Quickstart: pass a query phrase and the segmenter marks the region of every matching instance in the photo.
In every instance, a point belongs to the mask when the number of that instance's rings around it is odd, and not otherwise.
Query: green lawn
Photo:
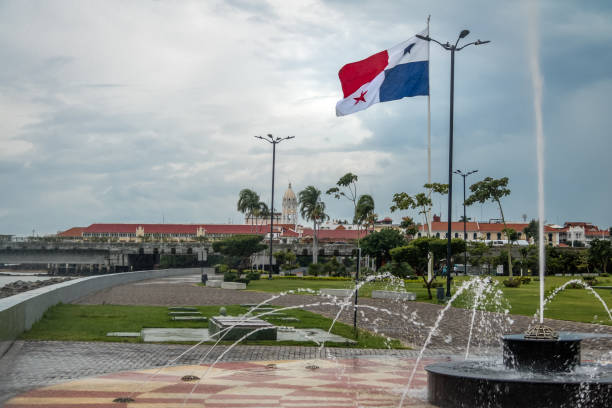
[[[556,319],[612,325],[607,313],[601,303],[590,293],[583,289],[566,289],[558,294],[556,298],[547,306],[544,317]],[[524,284],[517,288],[506,288],[501,282],[508,277],[492,277],[500,283],[500,287],[509,304],[510,313],[531,316],[537,311],[539,304],[539,282],[533,280],[528,284]],[[271,280],[263,279],[249,283],[248,290],[271,292],[276,293],[291,290],[306,289],[317,290],[323,288],[351,288],[355,286],[349,281],[339,281],[283,279],[277,279]],[[422,281],[393,282],[374,282],[366,284],[359,290],[359,295],[363,297],[370,297],[372,290],[398,290],[403,286],[406,291],[415,292],[417,296],[417,301],[435,303],[435,288],[431,290],[434,300],[429,300]],[[545,280],[545,291],[547,292],[574,278],[548,276]],[[612,306],[612,290],[606,289],[595,290],[611,308]],[[473,307],[468,296],[458,298],[455,307]],[[612,278],[599,278],[598,285],[612,286]],[[459,277],[454,279],[456,285],[469,278]],[[437,279],[445,285],[445,280]]]
[[[50,308],[32,328],[22,334],[20,338],[26,340],[90,341],[127,342],[140,342],[139,338],[106,337],[106,332],[138,332],[144,328],[208,328],[208,322],[171,321],[168,315],[168,308],[157,306],[82,305],[60,304]],[[300,322],[285,322],[271,316],[264,319],[277,325],[290,326],[298,328],[319,328],[328,331],[332,320],[317,314],[298,309],[282,311],[287,316],[299,318]],[[360,331],[357,344],[351,347],[366,348],[402,348],[401,343],[395,340],[389,342],[383,337]],[[356,339],[352,327],[338,322],[332,328],[332,333],[351,339]],[[315,342],[246,341],[250,344],[315,346]],[[211,317],[219,314],[219,306],[195,306],[204,316]],[[226,306],[228,315],[244,314],[248,309],[234,305]],[[329,346],[346,347],[346,343],[325,343]],[[222,344],[231,344],[230,341]]]

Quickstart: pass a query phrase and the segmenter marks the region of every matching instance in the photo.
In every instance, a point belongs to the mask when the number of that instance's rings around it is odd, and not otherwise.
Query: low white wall
[[[172,276],[200,273],[201,268],[186,268],[182,269],[168,269],[128,272],[94,276],[76,279],[35,289],[5,298],[0,299],[0,357],[4,354],[16,338],[24,331],[30,329],[35,322],[39,320],[48,308],[59,303],[69,303],[86,295],[114,286],[144,280]],[[210,273],[210,268],[205,268]]]

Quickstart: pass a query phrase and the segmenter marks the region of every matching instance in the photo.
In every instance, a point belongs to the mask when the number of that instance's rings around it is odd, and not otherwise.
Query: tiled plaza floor
[[[278,408],[313,408],[398,407],[415,363],[416,358],[400,358],[363,357],[346,359],[232,362],[204,365],[178,366],[156,369],[121,372],[64,383],[27,392],[8,401],[5,408],[41,408],[78,407],[86,408],[151,407],[163,408],[180,407],[237,408],[241,407]],[[403,402],[404,407],[432,407],[425,402],[426,374],[422,366],[431,363],[430,359],[420,364],[413,379],[411,388]],[[112,402],[117,397],[131,397],[135,402],[125,403]],[[183,381],[182,376],[197,376],[201,380]]]

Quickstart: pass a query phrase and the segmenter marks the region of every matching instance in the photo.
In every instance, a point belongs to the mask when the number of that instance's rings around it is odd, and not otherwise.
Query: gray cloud
[[[459,168],[479,168],[478,176],[510,177],[513,194],[504,203],[511,219],[536,215],[535,145],[531,82],[528,68],[525,8],[513,4],[481,1],[416,3],[355,1],[280,1],[254,2],[239,0],[211,2],[46,2],[12,1],[0,3],[0,95],[0,183],[4,195],[0,207],[0,233],[28,234],[33,229],[45,233],[94,222],[198,222],[237,222],[242,218],[235,210],[236,193],[245,186],[254,189],[269,202],[271,159],[270,146],[252,138],[255,134],[295,135],[297,139],[278,145],[276,205],[288,181],[298,190],[312,183],[324,191],[348,170],[360,175],[360,192],[374,194],[379,215],[386,216],[393,192],[418,192],[426,179],[426,99],[422,97],[381,104],[349,117],[335,118],[334,107],[341,94],[336,72],[343,64],[360,59],[400,42],[424,28],[427,14],[432,14],[432,37],[451,41],[464,26],[473,30],[470,38],[492,39],[491,45],[467,48],[456,56],[455,165]],[[582,220],[609,226],[609,204],[612,199],[608,105],[612,89],[611,66],[612,9],[608,2],[577,3],[551,0],[540,3],[541,60],[545,83],[544,115],[546,139],[547,217],[549,221]],[[431,76],[433,180],[447,182],[449,54],[432,46]],[[332,218],[351,218],[349,203],[327,199]],[[498,216],[494,205],[470,208],[471,216],[487,219]],[[437,200],[435,209],[447,213],[442,200]],[[453,207],[459,209],[461,198],[456,194]]]

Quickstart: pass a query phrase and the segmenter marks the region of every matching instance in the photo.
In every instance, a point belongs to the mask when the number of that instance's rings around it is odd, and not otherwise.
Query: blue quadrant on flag
[[[344,98],[336,104],[336,116],[344,116],[367,108],[373,104],[409,97],[429,94],[429,71],[428,67],[429,53],[429,46],[426,41],[413,37],[389,49],[375,54],[363,60],[347,64],[341,68],[338,74],[341,82]],[[428,35],[425,29],[420,35]]]

